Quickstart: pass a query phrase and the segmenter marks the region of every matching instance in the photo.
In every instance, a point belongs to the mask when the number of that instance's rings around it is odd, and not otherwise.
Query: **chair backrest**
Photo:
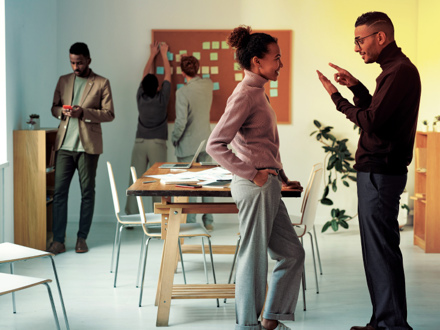
[[[307,192],[310,190],[310,186],[312,181],[312,177],[317,169],[319,169],[323,167],[323,164],[321,163],[317,163],[312,166],[312,169],[308,180],[307,185],[304,190],[304,197],[306,193]],[[305,203],[306,199],[304,198],[302,199],[301,214],[304,212]]]
[[[136,196],[136,200],[138,205],[140,218],[144,228],[144,230],[146,230],[145,226],[147,223],[144,207],[141,196]],[[130,169],[133,182],[133,183],[137,181],[137,174],[134,166],[131,166]]]
[[[107,166],[108,170],[109,178],[111,189],[113,202],[116,216],[118,219],[119,220],[118,214],[120,213],[120,206],[117,192],[116,187],[114,176],[112,168],[111,163],[107,161]]]
[[[310,185],[308,190],[304,195],[304,210],[302,214],[301,224],[306,227],[306,232],[310,231],[313,227],[315,220],[316,215],[316,211],[318,204],[320,194],[320,190],[323,172],[323,168],[318,168],[312,173]]]

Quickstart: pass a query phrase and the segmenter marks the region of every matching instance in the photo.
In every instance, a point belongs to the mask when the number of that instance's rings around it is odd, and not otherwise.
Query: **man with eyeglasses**
[[[366,87],[347,71],[331,63],[329,65],[337,71],[334,76],[336,82],[349,88],[354,94],[354,105],[342,97],[333,83],[317,70],[318,76],[324,87],[330,95],[338,110],[361,129],[354,167],[357,171],[358,209],[363,258],[368,287],[373,307],[372,316],[367,326],[353,326],[352,330],[397,329],[402,330],[413,329],[407,322],[407,310],[404,273],[402,256],[399,245],[400,235],[397,218],[399,210],[399,201],[407,180],[407,167],[411,162],[416,130],[421,88],[420,78],[417,69],[397,46],[394,40],[394,27],[388,16],[380,12],[369,12],[359,16],[355,24],[355,52],[360,54],[365,63],[378,63],[383,70],[376,80],[377,84],[374,94],[370,95]]]

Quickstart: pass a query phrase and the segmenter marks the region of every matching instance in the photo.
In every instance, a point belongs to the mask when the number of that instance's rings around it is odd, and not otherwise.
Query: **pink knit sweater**
[[[240,177],[251,180],[255,177],[258,168],[273,168],[282,169],[282,165],[279,150],[279,138],[277,129],[276,116],[265,93],[264,85],[268,80],[255,73],[245,70],[245,78],[236,87],[229,99],[224,113],[211,134],[207,144],[206,151],[222,166]],[[229,143],[236,153],[227,148]]]

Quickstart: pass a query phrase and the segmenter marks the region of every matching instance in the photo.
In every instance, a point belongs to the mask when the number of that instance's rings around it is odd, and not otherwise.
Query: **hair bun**
[[[239,49],[245,47],[246,45],[249,41],[251,34],[251,28],[252,27],[243,25],[234,29],[228,37],[227,40],[228,43],[231,47]]]

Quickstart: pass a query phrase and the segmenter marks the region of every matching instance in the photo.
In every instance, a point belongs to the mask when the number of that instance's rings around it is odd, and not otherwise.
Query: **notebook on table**
[[[200,144],[193,158],[190,163],[170,164],[164,164],[160,166],[159,167],[159,168],[166,169],[187,169],[191,168],[194,163],[195,163],[200,152],[201,152],[206,141],[207,140],[203,140]]]

